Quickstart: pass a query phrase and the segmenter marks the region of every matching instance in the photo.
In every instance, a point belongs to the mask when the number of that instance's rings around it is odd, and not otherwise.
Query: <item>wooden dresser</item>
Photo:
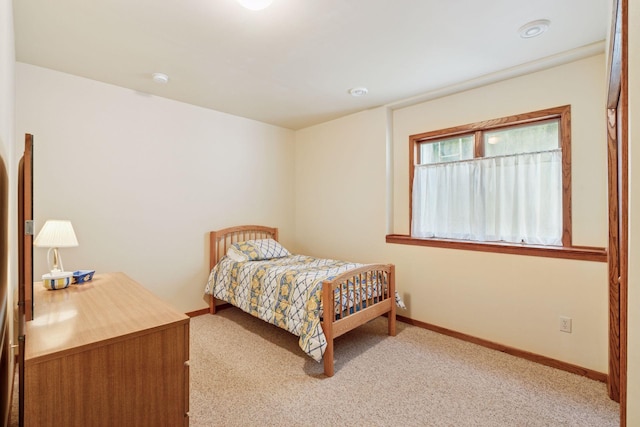
[[[64,290],[47,291],[40,282],[34,285],[34,320],[26,323],[25,378],[25,426],[189,426],[189,317],[175,310],[123,273],[97,274],[93,280],[82,285],[72,285]]]

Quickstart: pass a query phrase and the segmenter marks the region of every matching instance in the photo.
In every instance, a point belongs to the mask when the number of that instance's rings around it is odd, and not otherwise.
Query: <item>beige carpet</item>
[[[398,322],[397,337],[386,337],[386,320],[378,319],[336,340],[336,375],[330,379],[323,376],[323,366],[304,355],[297,345],[297,337],[231,307],[214,316],[208,315],[191,318],[190,426],[461,426],[563,426],[596,427],[619,426],[619,405],[608,399],[604,384]],[[17,426],[17,381],[14,392],[14,408],[10,426]]]
[[[19,424],[19,414],[18,385],[19,387],[18,378],[18,366],[16,365],[14,372],[14,385],[13,390],[12,405],[10,410],[10,414],[9,423],[8,427],[17,427]]]
[[[619,426],[619,405],[607,398],[605,384],[507,355],[399,322],[397,337],[386,336],[386,320],[378,319],[336,340],[336,375],[330,379],[323,376],[323,366],[304,355],[297,345],[297,337],[231,307],[214,316],[208,315],[191,318],[191,361],[190,426],[199,426],[459,426]]]

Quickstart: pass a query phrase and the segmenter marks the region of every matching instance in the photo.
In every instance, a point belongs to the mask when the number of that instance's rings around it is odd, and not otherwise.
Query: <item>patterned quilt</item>
[[[294,255],[262,261],[236,262],[224,256],[211,272],[204,292],[230,303],[255,316],[299,336],[299,345],[308,355],[317,361],[321,361],[327,344],[321,325],[321,304],[322,282],[346,271],[364,265],[355,263],[316,258],[300,255]]]

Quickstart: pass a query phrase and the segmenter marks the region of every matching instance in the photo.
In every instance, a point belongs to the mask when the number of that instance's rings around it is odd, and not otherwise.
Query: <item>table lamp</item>
[[[42,276],[45,287],[52,289],[66,288],[72,279],[73,272],[65,272],[58,249],[64,247],[74,247],[78,246],[78,242],[72,226],[71,222],[67,220],[47,220],[45,224],[34,241],[34,246],[49,248],[47,255],[47,259],[50,272]]]

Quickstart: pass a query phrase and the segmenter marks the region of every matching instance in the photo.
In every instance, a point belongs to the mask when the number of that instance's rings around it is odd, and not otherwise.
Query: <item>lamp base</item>
[[[57,272],[55,273],[47,273],[42,276],[43,286],[47,289],[54,290],[67,288],[72,280],[73,272]]]

